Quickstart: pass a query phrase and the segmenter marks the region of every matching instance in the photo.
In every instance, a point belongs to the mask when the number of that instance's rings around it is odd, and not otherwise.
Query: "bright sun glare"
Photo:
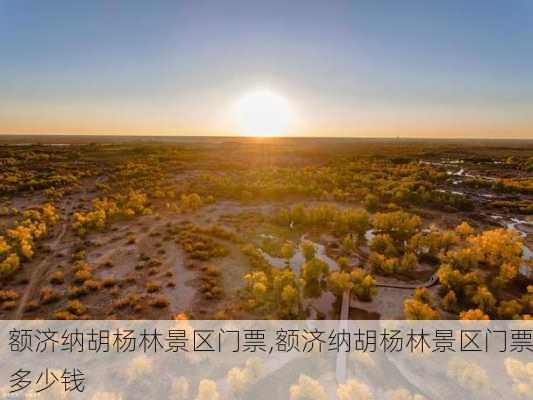
[[[292,120],[293,116],[290,105],[287,99],[269,90],[261,89],[246,94],[237,101],[235,105],[235,115],[239,130],[242,135],[253,136],[279,136],[286,135]]]

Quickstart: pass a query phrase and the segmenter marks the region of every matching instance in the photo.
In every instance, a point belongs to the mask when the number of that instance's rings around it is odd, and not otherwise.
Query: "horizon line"
[[[179,134],[153,134],[131,133],[122,134],[106,133],[0,133],[0,137],[14,137],[35,136],[52,137],[56,136],[67,137],[107,137],[126,138],[130,137],[137,138],[201,138],[206,139],[210,138],[249,139],[342,139],[351,140],[349,139],[373,140],[423,140],[448,141],[453,140],[480,141],[533,141],[533,136],[529,138],[525,137],[466,137],[460,136],[440,137],[416,136],[319,136],[292,136],[288,135],[278,136],[274,135],[270,136],[238,135],[211,135],[197,134],[193,135]]]

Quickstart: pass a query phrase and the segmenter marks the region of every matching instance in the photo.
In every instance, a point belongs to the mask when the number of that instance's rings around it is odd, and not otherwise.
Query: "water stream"
[[[324,245],[311,241],[303,235],[300,240],[300,242],[293,256],[289,261],[290,268],[296,273],[299,274],[302,266],[305,262],[305,258],[303,254],[302,244],[305,242],[312,244],[315,249],[315,257],[320,260],[324,261],[328,266],[330,271],[334,271],[339,269],[337,262],[326,254],[326,250]],[[283,268],[287,266],[287,260],[280,257],[274,257],[259,249],[264,258],[273,266],[277,268]]]
[[[530,269],[528,264],[533,260],[533,251],[524,243],[522,251],[522,256],[524,263],[520,266],[519,270],[521,274],[527,277],[531,277]],[[532,225],[531,221],[522,220],[515,218],[511,218],[505,225],[507,229],[511,229],[517,232],[524,238],[526,238],[528,234],[524,231],[519,228],[518,225]],[[499,216],[493,216],[494,218]]]

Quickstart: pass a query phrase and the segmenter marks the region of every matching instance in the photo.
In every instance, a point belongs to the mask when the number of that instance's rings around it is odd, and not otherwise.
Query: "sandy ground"
[[[72,264],[71,257],[80,246],[85,250],[87,263],[92,267],[94,278],[101,281],[114,278],[118,284],[114,287],[105,287],[80,299],[88,308],[87,318],[170,318],[179,313],[186,312],[198,318],[212,318],[217,312],[238,302],[238,292],[244,285],[242,277],[250,268],[247,258],[240,252],[240,245],[226,240],[213,239],[228,249],[228,256],[207,261],[194,261],[195,269],[188,268],[192,261],[174,238],[165,238],[168,225],[178,225],[188,221],[197,226],[206,227],[217,224],[231,230],[242,228],[237,234],[247,236],[251,231],[258,235],[262,229],[247,219],[247,215],[261,214],[270,215],[276,207],[288,205],[284,203],[241,204],[236,202],[223,201],[206,207],[194,213],[181,214],[166,211],[161,207],[156,207],[158,213],[128,221],[118,222],[105,231],[89,235],[82,239],[75,236],[68,223],[73,212],[81,206],[88,206],[94,194],[89,185],[79,193],[67,196],[57,203],[63,218],[50,233],[50,237],[42,242],[36,258],[30,262],[25,263],[15,282],[9,286],[21,294],[16,309],[0,311],[0,318],[49,318],[57,311],[64,310],[68,301],[67,292],[72,283],[68,276]],[[412,289],[381,287],[372,302],[352,301],[351,318],[373,318],[394,319],[403,317],[403,300],[412,294]],[[198,290],[199,271],[206,265],[214,265],[220,269],[224,296],[218,300],[205,300]],[[317,311],[329,318],[335,318],[334,297],[328,293],[307,303],[312,311],[310,317],[317,317]],[[467,215],[424,211],[424,225],[435,223],[445,227],[457,225]],[[29,311],[28,307],[39,303],[40,290],[46,286],[53,287],[60,295],[59,301]],[[135,307],[117,310],[117,302],[129,296],[140,296],[139,304]],[[37,203],[28,196],[22,196],[10,202],[21,209]],[[50,285],[50,277],[57,271],[64,271],[67,277],[65,284]],[[433,266],[421,266],[419,279],[412,284],[423,282],[435,271]],[[164,297],[170,302],[167,307],[149,307],[149,302],[157,297]],[[520,229],[527,233],[526,242],[532,244],[531,225],[521,224]],[[393,278],[377,277],[378,281],[392,284],[405,282]],[[158,286],[155,292],[147,293],[147,285]],[[325,235],[320,239],[324,245],[333,238]],[[361,262],[361,256],[353,257],[354,264]],[[327,202],[341,206],[347,206],[342,203]],[[369,251],[364,247],[360,250],[363,254]],[[142,257],[150,257],[148,262],[143,261]],[[155,263],[153,267],[143,265]],[[240,219],[238,224],[231,222]],[[433,287],[431,291],[436,292],[437,288]]]

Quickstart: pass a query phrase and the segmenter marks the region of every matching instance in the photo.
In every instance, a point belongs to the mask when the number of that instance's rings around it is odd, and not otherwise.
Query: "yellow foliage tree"
[[[350,379],[344,384],[339,384],[337,390],[337,394],[340,400],[373,400],[374,397],[368,386],[360,382],[355,379]]]
[[[471,310],[464,311],[459,314],[459,319],[462,320],[490,320],[489,316],[479,309],[469,309]]]
[[[291,385],[289,390],[290,396],[290,400],[326,400],[327,397],[324,389],[320,383],[316,380],[304,374],[300,374],[298,381],[299,384]]]
[[[217,391],[215,382],[207,379],[200,380],[199,386],[198,395],[196,400],[218,400],[219,396]]]
[[[171,393],[168,400],[185,400],[188,398],[189,388],[189,384],[187,378],[183,376],[180,376],[172,381],[171,386]]]
[[[421,221],[420,217],[401,211],[394,211],[396,212],[384,213],[376,213],[373,219],[373,225],[377,230],[388,234],[398,242],[402,242],[408,239],[417,232],[421,225]]]
[[[490,381],[486,372],[474,362],[470,362],[462,358],[454,357],[449,360],[446,373],[448,377],[455,380],[463,388],[473,393],[487,393],[490,387]]]
[[[0,236],[0,257],[8,253],[11,248],[11,247],[7,242],[3,236]]]
[[[5,278],[12,275],[14,273],[20,268],[20,261],[19,256],[15,253],[11,253],[1,262],[0,263],[0,278]]]
[[[465,221],[464,221],[456,227],[455,230],[462,238],[466,238],[466,237],[471,235],[474,233],[474,229]]]
[[[257,357],[254,357],[247,360],[245,368],[234,367],[228,372],[227,381],[229,386],[237,393],[241,393],[243,392],[257,381],[261,375],[262,371],[262,366],[263,362],[261,358]]]
[[[467,238],[471,245],[478,253],[481,261],[492,267],[498,267],[505,263],[519,263],[521,256],[523,244],[520,236],[515,230],[497,229],[485,231],[479,235]]]
[[[438,311],[434,310],[430,305],[423,302],[417,299],[412,298],[404,299],[404,312],[406,319],[415,320],[436,320],[440,318]]]
[[[399,389],[391,390],[387,391],[386,395],[385,400],[424,400],[424,397],[420,395],[410,393],[407,389],[401,388]]]
[[[512,358],[507,358],[504,362],[508,374],[511,378],[513,382],[512,389],[517,398],[530,399],[533,392],[533,362],[526,363]]]

